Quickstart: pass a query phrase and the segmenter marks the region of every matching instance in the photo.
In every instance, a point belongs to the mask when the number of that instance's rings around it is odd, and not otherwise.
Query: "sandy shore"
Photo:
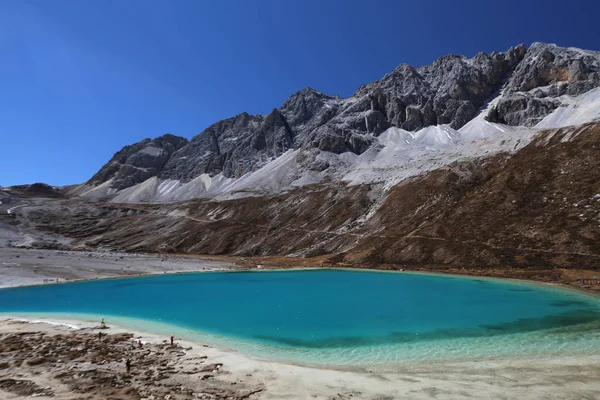
[[[174,349],[167,342],[167,338],[144,332],[133,332],[125,328],[113,326],[103,331],[105,336],[99,342],[96,328],[88,322],[67,320],[65,325],[46,319],[27,322],[3,319],[0,323],[0,351],[3,360],[0,364],[0,395],[9,400],[36,394],[37,398],[80,399],[136,399],[140,398],[171,399],[240,399],[245,398],[278,399],[457,399],[465,398],[518,399],[595,399],[600,397],[600,365],[598,353],[580,357],[560,357],[515,361],[496,361],[416,365],[391,373],[382,374],[310,368],[255,359],[247,356],[177,339]],[[124,362],[126,358],[132,359],[132,371],[127,375]],[[144,341],[141,350],[135,343],[136,339]]]
[[[163,343],[170,334],[159,335],[113,326],[104,331],[107,340],[98,343],[96,324],[89,321],[53,321],[71,325],[60,325],[45,322],[24,322],[3,318],[0,322],[0,398],[10,400],[34,395],[42,399],[142,399],[246,398],[271,399],[469,399],[477,398],[506,399],[600,399],[600,349],[591,349],[589,354],[575,357],[567,356],[529,359],[450,363],[431,363],[399,367],[397,371],[386,373],[360,372],[308,367],[275,362],[177,339],[178,348],[173,349]],[[0,287],[34,284],[51,284],[56,281],[161,273],[236,268],[225,262],[209,261],[196,257],[165,257],[111,253],[86,253],[62,251],[0,248]],[[132,358],[132,373],[126,374],[124,358]],[[132,343],[139,338],[144,342],[143,351]]]
[[[264,385],[248,377],[233,376],[223,369],[223,364],[209,361],[202,348],[195,349],[187,344],[177,342],[173,347],[167,340],[162,341],[156,337],[141,336],[113,328],[97,330],[92,326],[35,322],[25,322],[21,320],[4,320],[0,326],[0,351],[2,358],[0,365],[0,398],[12,399],[28,397],[68,399],[139,399],[144,398],[169,399],[245,399],[264,390]],[[126,360],[130,360],[130,371],[126,367]],[[143,340],[142,346],[138,345],[138,340]],[[96,332],[102,332],[101,339]]]

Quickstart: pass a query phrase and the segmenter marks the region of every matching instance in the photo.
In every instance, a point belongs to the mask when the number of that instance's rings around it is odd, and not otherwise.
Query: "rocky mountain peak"
[[[515,92],[519,91],[526,92],[536,88],[565,82],[564,89],[564,93],[576,95],[589,90],[594,87],[599,79],[600,67],[600,52],[588,51],[571,48],[561,48],[555,45],[536,42],[529,49],[522,63],[516,69],[507,87],[508,92]]]
[[[339,96],[330,96],[322,93],[316,90],[309,86],[306,87],[292,94],[286,101],[286,103],[291,100],[301,97],[307,98],[307,97],[330,98],[336,98]]]
[[[291,127],[297,128],[304,125],[317,115],[322,108],[327,104],[333,103],[337,100],[339,100],[339,96],[330,96],[317,91],[309,87],[307,87],[290,96],[279,109],[281,113]]]
[[[188,139],[170,134],[166,134],[154,139],[147,138],[132,145],[126,146],[119,151],[92,177],[88,183],[94,185],[98,185],[112,179],[111,187],[115,189],[123,189],[142,182],[147,179],[160,173],[164,166],[170,158],[172,154],[183,147],[188,144]]]
[[[478,53],[472,58],[451,54],[440,57],[431,64],[416,68],[407,64],[401,64],[381,79],[362,86],[348,99],[327,95],[307,87],[293,94],[278,108],[263,116],[244,113],[215,123],[193,138],[190,143],[164,138],[151,145],[150,139],[124,148],[89,181],[93,186],[112,178],[111,187],[118,189],[130,186],[149,176],[156,176],[161,179],[188,182],[203,174],[235,178],[256,170],[291,149],[301,149],[314,155],[320,152],[361,154],[373,147],[379,135],[392,126],[411,132],[435,125],[445,125],[457,130],[472,119],[484,105],[494,99],[486,118],[490,121],[510,125],[532,126],[562,104],[559,96],[581,94],[600,85],[600,53],[572,48],[561,48],[551,44],[535,43],[528,48],[522,43],[503,52]],[[317,162],[314,156],[304,157],[300,169],[321,171],[327,163]]]
[[[532,44],[525,54],[523,60],[517,65],[505,87],[504,95],[490,112],[488,116],[488,120],[509,125],[516,125],[533,126],[545,116],[560,106],[561,102],[557,98],[563,95],[578,95],[600,86],[600,52],[584,50],[573,48],[563,48],[556,45],[536,42]]]
[[[458,129],[471,119],[488,98],[500,88],[508,76],[524,57],[525,49],[521,46],[516,46],[503,53],[496,53],[492,55],[480,53],[471,59],[457,55],[446,55],[434,61],[431,65],[415,68],[406,64],[399,65],[393,72],[386,75],[380,80],[363,86],[352,96],[353,100],[344,111],[347,126],[352,132],[344,135],[371,133],[377,135],[390,126],[395,126],[412,132],[431,125],[449,124],[452,128]]]

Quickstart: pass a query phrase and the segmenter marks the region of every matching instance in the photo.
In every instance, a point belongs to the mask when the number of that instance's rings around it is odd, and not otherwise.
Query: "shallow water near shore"
[[[196,273],[101,280],[4,289],[0,291],[0,313],[36,315],[87,316],[98,321],[101,316],[125,326],[165,334],[175,333],[180,336],[218,345],[267,358],[319,365],[347,367],[370,367],[432,360],[447,361],[560,354],[577,354],[600,348],[600,301],[590,296],[538,285],[478,278],[338,270],[307,270],[301,271],[233,272]]]

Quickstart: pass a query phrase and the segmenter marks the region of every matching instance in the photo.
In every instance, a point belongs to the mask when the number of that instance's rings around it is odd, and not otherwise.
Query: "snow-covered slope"
[[[538,128],[544,129],[557,128],[567,126],[573,126],[597,120],[600,120],[600,88],[596,88],[588,92],[576,97],[566,95],[559,98],[563,105],[558,108],[552,113],[546,117],[535,126]]]

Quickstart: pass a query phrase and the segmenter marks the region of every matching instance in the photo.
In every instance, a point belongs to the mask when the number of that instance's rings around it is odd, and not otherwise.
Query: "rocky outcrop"
[[[220,174],[227,178],[236,178],[256,170],[291,149],[302,149],[311,154],[315,151],[362,154],[374,145],[377,136],[392,126],[413,132],[432,125],[448,125],[456,130],[472,119],[492,98],[497,97],[486,118],[490,121],[511,125],[532,126],[561,105],[560,96],[581,94],[600,85],[600,53],[537,43],[528,49],[522,44],[502,53],[479,53],[471,59],[457,55],[447,55],[426,66],[416,68],[403,64],[379,80],[363,86],[348,99],[331,96],[306,88],[290,96],[282,106],[265,116],[242,114],[213,124],[187,143],[185,139],[167,135],[152,141],[148,139],[119,151],[89,182],[93,187],[112,178],[111,187],[118,190],[129,187],[153,176],[187,182],[203,174],[213,176]],[[305,160],[315,160],[319,165],[302,164],[301,168],[312,171],[327,168],[322,160],[304,156]]]
[[[313,129],[325,124],[337,114],[340,98],[337,96],[329,96],[316,91],[308,87],[289,97],[279,109],[281,115],[285,118],[289,125],[295,132],[299,132]]]
[[[447,124],[456,129],[460,128],[474,116],[477,110],[500,86],[509,73],[519,64],[526,52],[525,47],[522,45],[509,49],[506,53],[478,54],[470,60],[463,56],[448,55],[436,60],[432,65],[416,68],[403,64],[379,81],[363,87],[354,95],[358,97],[367,97],[371,110],[380,112],[390,124],[411,131],[417,130],[430,125]]]
[[[235,117],[221,121],[211,126],[191,140],[189,144],[175,153],[160,174],[161,178],[188,181],[202,174],[214,175],[221,172],[228,177],[237,177],[254,170],[298,145],[297,136],[302,133],[320,127],[334,116],[339,102],[339,98],[325,95],[310,88],[306,88],[294,94],[278,109],[273,109],[271,113],[265,116],[243,113]]]
[[[393,125],[412,132],[427,126],[434,125],[447,124],[454,128],[459,128],[468,122],[491,95],[498,90],[507,76],[522,59],[526,51],[524,45],[509,49],[506,53],[478,54],[470,60],[463,56],[449,55],[436,60],[432,65],[418,68],[403,64],[380,80],[363,86],[350,98],[340,102],[337,113],[329,122],[303,135],[302,145],[336,153],[350,151],[359,155],[372,145],[373,138]]]
[[[578,95],[600,86],[600,52],[588,51],[572,48],[560,48],[553,44],[535,43],[528,49],[523,60],[519,63],[507,84],[502,97],[494,108],[489,112],[488,121],[512,125],[532,126],[562,104],[556,98],[563,95]]]
[[[256,168],[269,160],[282,154],[293,146],[294,138],[293,132],[286,120],[279,111],[274,109],[271,113],[264,117],[259,115],[251,115],[243,113],[233,118],[221,121],[209,127],[203,132],[192,139],[188,145],[175,152],[159,176],[166,179],[176,179],[188,181],[202,174],[214,175],[221,172],[230,177],[238,177]]]
[[[65,196],[63,188],[59,187],[54,187],[44,183],[34,183],[32,184],[11,186],[0,191],[0,204],[8,204],[15,200],[15,196],[30,198],[38,197],[45,198],[60,198]]]
[[[123,189],[132,186],[160,173],[167,162],[175,151],[182,148],[188,143],[187,139],[169,134],[153,139],[145,139],[132,145],[126,146],[114,155],[109,162],[102,167],[90,180],[88,183],[95,185],[101,184],[112,179],[111,187],[115,189]]]

